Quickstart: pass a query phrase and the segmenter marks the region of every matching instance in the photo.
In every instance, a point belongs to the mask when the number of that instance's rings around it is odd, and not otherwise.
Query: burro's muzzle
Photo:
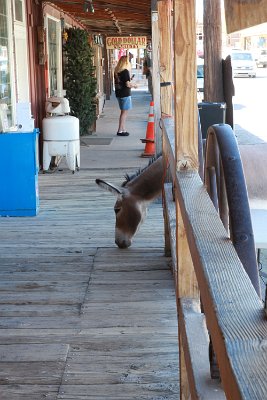
[[[130,247],[132,243],[132,237],[130,237],[121,232],[119,229],[116,229],[115,236],[115,242],[117,246],[121,249],[125,249]]]

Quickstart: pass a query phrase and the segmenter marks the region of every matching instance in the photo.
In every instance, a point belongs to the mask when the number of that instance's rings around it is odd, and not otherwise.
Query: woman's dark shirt
[[[116,97],[120,97],[119,98],[131,96],[131,88],[129,88],[126,86],[126,82],[129,81],[130,81],[130,75],[128,70],[126,69],[122,71],[121,70],[118,74],[114,74],[115,86],[115,93]]]

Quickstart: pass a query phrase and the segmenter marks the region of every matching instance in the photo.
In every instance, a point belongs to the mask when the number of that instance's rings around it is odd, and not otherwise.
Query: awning
[[[267,0],[224,0],[225,6],[225,16],[227,29],[227,33],[231,33],[237,31],[266,22],[267,22]]]

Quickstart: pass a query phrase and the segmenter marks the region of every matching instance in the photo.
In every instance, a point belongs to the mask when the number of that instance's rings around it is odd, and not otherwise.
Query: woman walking
[[[129,132],[126,131],[126,121],[128,110],[132,108],[131,92],[131,88],[137,88],[137,85],[133,84],[131,81],[132,78],[130,76],[131,65],[129,61],[128,56],[121,56],[115,68],[114,72],[115,90],[115,94],[118,100],[120,110],[119,125],[117,135],[120,136],[129,136]]]

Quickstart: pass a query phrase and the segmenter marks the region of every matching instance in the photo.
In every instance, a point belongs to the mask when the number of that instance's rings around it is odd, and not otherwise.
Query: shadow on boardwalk
[[[85,139],[81,149],[81,170],[73,175],[63,161],[53,174],[39,174],[40,198],[40,211],[37,217],[11,218],[0,218],[1,237],[0,246],[0,322],[0,400],[78,399],[125,400],[131,399],[170,400],[178,398],[178,348],[176,310],[173,280],[168,258],[164,257],[162,207],[159,201],[151,205],[147,220],[140,230],[131,248],[126,250],[119,250],[114,243],[114,199],[111,194],[101,191],[93,182],[97,176],[119,184],[125,174],[147,164],[147,160],[140,158],[144,146],[139,139],[145,137],[150,97],[146,91],[135,91],[133,95],[134,108],[130,112],[128,121],[129,137],[116,137],[118,110],[115,98],[107,101],[102,117],[98,120],[96,136]],[[109,138],[110,144],[91,144],[93,139]]]

